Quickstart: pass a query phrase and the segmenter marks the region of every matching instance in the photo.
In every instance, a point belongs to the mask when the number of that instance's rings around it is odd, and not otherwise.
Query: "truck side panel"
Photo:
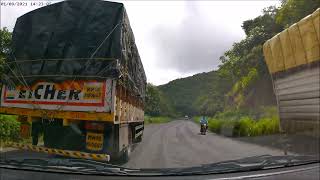
[[[313,132],[319,131],[320,111],[320,68],[319,64],[315,64],[312,68],[308,67],[300,68],[300,70],[296,72],[289,73],[281,77],[274,76],[274,81],[275,93],[278,98],[279,113],[281,120],[281,127],[287,132],[295,132],[303,130],[310,132],[310,128],[311,129],[317,130]]]

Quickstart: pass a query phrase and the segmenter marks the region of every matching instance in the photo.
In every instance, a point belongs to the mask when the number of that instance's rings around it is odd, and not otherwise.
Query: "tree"
[[[11,31],[10,33],[6,27],[2,28],[4,29],[0,29],[0,56],[1,58],[5,58],[10,52],[11,46]]]
[[[249,20],[243,22],[242,27],[248,37],[250,34],[251,30],[257,27],[263,28],[263,31],[267,34],[271,36],[273,36],[275,32],[279,32],[279,31],[283,30],[283,26],[275,22],[275,18],[278,11],[278,10],[275,6],[271,6],[264,9],[263,10],[263,15],[257,17],[253,19]]]
[[[278,12],[276,15],[276,22],[286,28],[293,24],[297,22],[301,19],[315,11],[316,9],[320,7],[320,0],[283,0]]]
[[[259,80],[269,75],[264,59],[262,48],[263,43],[272,37],[279,32],[283,30],[283,26],[281,24],[277,24],[275,19],[279,9],[273,6],[269,6],[263,10],[263,15],[257,17],[243,22],[242,27],[246,34],[246,38],[239,42],[234,43],[232,48],[224,53],[224,57],[219,58],[222,63],[218,71],[222,76],[228,77],[232,79],[230,88],[225,92],[226,96],[225,101],[225,105],[239,107],[246,104],[247,95],[251,90],[255,89],[257,84]],[[271,87],[272,85],[270,81],[264,81],[270,85]]]
[[[0,75],[2,74],[3,70],[3,65],[5,60],[8,56],[11,50],[11,41],[12,37],[11,36],[12,33],[8,31],[9,30],[5,27],[1,29],[0,30]]]
[[[145,113],[149,115],[156,116],[160,115],[160,95],[159,91],[156,86],[153,85],[148,83],[147,85],[146,96],[145,103],[146,101],[145,109]]]
[[[145,109],[145,113],[152,116],[158,116],[162,115],[167,116],[173,116],[174,114],[174,109],[173,109],[171,104],[172,104],[157,87],[149,83],[147,85]]]

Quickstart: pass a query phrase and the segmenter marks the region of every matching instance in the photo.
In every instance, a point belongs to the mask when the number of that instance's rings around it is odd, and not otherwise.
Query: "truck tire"
[[[128,162],[130,158],[132,147],[132,145],[128,145],[128,146],[125,150],[123,154],[123,157],[121,158],[123,162]]]

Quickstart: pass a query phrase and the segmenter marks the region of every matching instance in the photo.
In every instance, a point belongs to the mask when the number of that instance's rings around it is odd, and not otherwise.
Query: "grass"
[[[228,129],[232,131],[232,137],[242,137],[257,136],[275,134],[279,133],[279,118],[276,109],[273,107],[261,108],[260,113],[255,112],[255,113],[235,111],[234,112],[230,111],[220,113],[213,117],[208,118],[208,129],[213,132],[219,134],[223,134],[224,130]],[[195,117],[195,121],[199,124],[200,117]]]
[[[160,116],[156,117],[148,116],[146,115],[144,118],[145,125],[146,124],[153,124],[166,123],[171,121],[173,119],[169,117]]]

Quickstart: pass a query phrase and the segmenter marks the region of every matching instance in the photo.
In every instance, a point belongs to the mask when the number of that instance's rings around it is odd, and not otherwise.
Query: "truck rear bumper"
[[[16,148],[30,151],[46,153],[52,155],[58,155],[66,157],[78,158],[94,160],[99,161],[110,161],[110,155],[106,154],[96,154],[83,152],[77,151],[64,150],[60,149],[48,148],[40,146],[29,145],[18,143],[7,143],[8,146]]]

